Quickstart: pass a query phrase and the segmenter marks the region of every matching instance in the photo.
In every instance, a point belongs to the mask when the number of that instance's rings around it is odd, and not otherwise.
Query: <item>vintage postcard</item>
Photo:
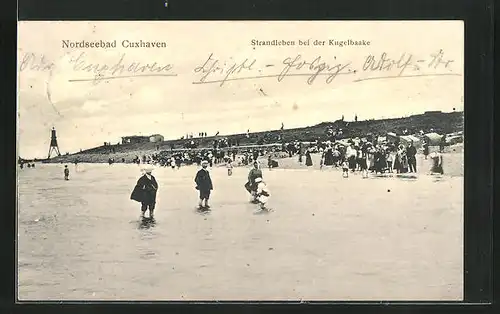
[[[19,300],[286,300],[363,301],[384,300],[425,301],[463,300],[464,60],[464,24],[460,21],[264,21],[38,22],[18,22],[18,140],[17,291]]]

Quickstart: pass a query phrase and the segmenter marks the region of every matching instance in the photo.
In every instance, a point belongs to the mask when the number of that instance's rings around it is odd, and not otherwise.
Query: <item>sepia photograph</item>
[[[26,21],[18,22],[17,81],[17,301],[252,301],[462,301],[464,293],[464,22],[450,21]]]

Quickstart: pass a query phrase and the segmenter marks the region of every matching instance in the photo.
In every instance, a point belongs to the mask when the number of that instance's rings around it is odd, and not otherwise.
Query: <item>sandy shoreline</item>
[[[277,161],[279,166],[272,170],[295,170],[324,171],[341,171],[340,168],[336,168],[331,166],[321,168],[320,165],[321,153],[314,153],[316,154],[311,154],[313,165],[309,167],[305,165],[305,157],[303,158],[302,163],[299,163],[297,156],[282,158],[273,158]],[[443,154],[443,162],[445,174],[447,176],[464,176],[464,156],[462,152],[451,152]],[[425,160],[425,159],[423,154],[417,154],[417,173],[421,174],[425,174],[429,172],[431,165],[430,159]],[[79,164],[100,164],[107,165],[107,159],[104,161],[87,155],[88,159],[79,159]],[[259,159],[262,168],[267,168],[267,157],[260,157]],[[128,162],[122,162],[115,157],[115,164],[126,164],[131,165],[134,163]],[[72,161],[64,162],[62,161],[58,163],[53,162],[45,164],[59,164],[63,165],[72,163]],[[224,163],[220,164],[214,164],[212,168],[227,167]],[[249,165],[236,165],[235,163],[234,168],[249,168]],[[193,167],[193,166],[184,165],[181,167]]]
[[[125,152],[119,152],[106,154],[100,153],[78,153],[70,155],[64,155],[56,157],[50,160],[43,161],[43,163],[73,163],[77,161],[80,163],[103,163],[107,165],[109,158],[113,158],[116,163],[133,163],[132,160],[137,156],[152,155],[160,152],[157,150],[152,149],[150,150],[133,150]],[[463,154],[463,145],[461,144],[454,145],[445,147],[444,154]],[[287,160],[291,159],[296,161],[296,167],[301,168],[303,167],[298,162],[298,154],[292,157],[280,158],[272,158],[284,163],[287,167],[292,165]],[[319,159],[320,153],[312,154],[314,164],[319,164]],[[267,159],[268,153],[264,156],[259,157],[259,160],[263,162],[267,165]],[[424,156],[421,153],[417,155]],[[302,160],[305,161],[305,156]],[[306,168],[304,164],[303,169]]]

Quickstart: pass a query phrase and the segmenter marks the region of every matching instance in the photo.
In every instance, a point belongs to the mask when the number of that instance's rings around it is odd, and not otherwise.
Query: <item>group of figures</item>
[[[411,143],[407,146],[400,145],[396,147],[379,145],[364,141],[357,143],[351,141],[345,144],[327,142],[325,147],[310,147],[305,150],[305,166],[313,166],[311,155],[314,152],[321,152],[320,169],[325,166],[342,167],[342,174],[345,178],[349,177],[349,172],[361,171],[364,178],[368,177],[368,172],[371,171],[376,174],[388,172],[405,173],[417,173],[416,157],[417,151],[416,147]],[[197,209],[201,211],[210,211],[209,201],[213,185],[209,169],[216,162],[226,162],[228,176],[232,176],[233,162],[229,155],[218,159],[209,151],[202,153],[192,154],[186,153],[173,156],[164,163],[154,162],[160,166],[170,165],[174,168],[178,168],[187,159],[198,164],[202,167],[197,171],[194,179],[195,187],[199,194],[199,199]],[[257,160],[262,153],[256,150],[244,155],[248,162],[253,164],[244,187],[251,197],[251,203],[259,204],[260,210],[270,211],[266,206],[270,195],[267,185],[264,181],[260,164]],[[145,164],[144,173],[138,180],[129,198],[140,203],[142,216],[149,210],[149,217],[153,219],[156,202],[156,196],[159,186],[155,178],[152,174],[153,170],[152,164]],[[432,162],[431,173],[443,174],[443,158],[440,152],[433,152],[430,156]],[[269,168],[277,167],[277,163],[269,154],[268,163]],[[64,166],[64,179],[69,181],[69,168]],[[426,160],[429,153],[428,148],[424,146],[424,155]],[[299,154],[299,162],[302,162],[302,154]],[[140,164],[139,156],[135,161]],[[234,159],[237,153],[233,152]]]
[[[143,168],[144,174],[138,180],[131,194],[130,199],[141,203],[141,214],[144,219],[146,217],[146,213],[149,209],[149,218],[153,220],[156,201],[156,196],[159,186],[154,176],[152,175],[153,167],[149,166]],[[254,161],[253,166],[248,175],[248,181],[243,185],[251,196],[251,202],[260,206],[260,210],[265,211],[270,211],[266,206],[270,194],[266,184],[263,180],[262,171],[259,162]],[[195,185],[195,189],[199,192],[198,211],[210,211],[209,201],[211,192],[214,188],[208,167],[210,162],[204,159],[201,163],[201,168],[197,172],[194,179]],[[228,175],[232,176],[232,167],[228,167]]]
[[[391,173],[395,172],[400,174],[417,172],[417,164],[416,160],[417,150],[412,141],[407,147],[401,144],[397,146],[387,145],[375,145],[369,142],[363,141],[359,143],[350,142],[346,145],[335,144],[328,143],[322,154],[320,167],[327,166],[342,167],[344,177],[348,177],[349,172],[361,171],[364,177],[367,177],[369,171],[376,174]],[[443,174],[443,159],[441,153],[434,151],[431,155],[432,162],[431,173],[436,173]],[[306,158],[306,165],[311,167],[312,163],[310,156],[309,150],[305,152]],[[428,155],[428,147],[424,147],[424,155],[426,160]]]
[[[145,163],[154,164],[163,167],[179,168],[183,165],[191,165],[195,164],[201,167],[201,162],[204,160],[208,161],[211,168],[215,164],[219,164],[227,162],[230,159],[234,161],[240,152],[236,150],[229,151],[205,149],[195,152],[196,151],[178,152],[172,152],[166,151],[150,155],[143,155],[142,158],[136,156],[131,162],[138,164]]]
[[[27,163],[27,168],[35,168],[35,163]],[[21,169],[25,168],[24,167],[25,162],[24,164],[24,162],[20,162],[19,164]]]

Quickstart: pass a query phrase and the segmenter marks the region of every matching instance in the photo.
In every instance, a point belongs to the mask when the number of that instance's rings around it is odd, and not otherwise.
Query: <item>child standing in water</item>
[[[69,180],[69,170],[67,165],[65,165],[64,172],[64,178],[65,180]]]
[[[208,169],[207,168],[209,163],[207,160],[203,160],[201,163],[202,168],[197,173],[195,178],[196,188],[199,192],[199,203],[198,205],[199,209],[210,209],[208,202],[210,195],[212,189],[213,191],[213,186]]]
[[[149,216],[152,220],[154,217],[154,213],[156,201],[156,197],[157,191],[159,186],[155,178],[152,174],[153,168],[149,166],[143,169],[144,173],[138,180],[131,195],[131,199],[141,203],[141,217],[145,219],[145,213],[149,208]]]
[[[260,206],[261,211],[262,210],[269,210],[266,208],[266,204],[270,195],[268,188],[267,190],[267,185],[263,182],[261,177],[256,177],[255,182],[257,186],[256,194],[256,198]]]

